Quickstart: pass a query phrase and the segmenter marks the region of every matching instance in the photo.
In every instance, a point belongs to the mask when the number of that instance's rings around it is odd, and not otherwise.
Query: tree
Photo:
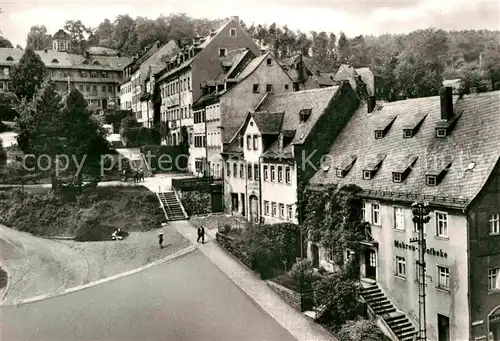
[[[106,19],[102,22],[101,22],[97,28],[94,33],[97,38],[98,42],[99,45],[103,46],[110,47],[110,45],[113,33],[113,25],[109,19]]]
[[[463,67],[459,70],[460,76],[460,87],[459,92],[463,94],[469,94],[474,89],[478,92],[483,92],[488,91],[488,78],[486,74],[479,67],[476,63],[469,63]]]
[[[18,64],[12,67],[11,76],[13,91],[19,99],[25,99],[29,101],[31,100],[42,83],[47,74],[46,68],[40,57],[31,49],[26,49]]]
[[[2,36],[0,36],[0,48],[12,48],[13,46],[11,42],[6,38]]]
[[[87,36],[92,35],[92,30],[84,25],[80,20],[67,20],[64,25],[64,30],[68,33],[71,38],[72,48],[73,46],[73,52],[78,54],[82,54],[86,51],[87,47]]]
[[[0,121],[10,121],[14,120],[17,115],[16,107],[19,103],[19,100],[15,94],[11,92],[0,92]]]
[[[483,54],[484,62],[484,68],[487,72],[492,84],[493,84],[494,89],[500,89],[500,45],[497,40],[496,42],[489,43],[486,47]]]
[[[3,146],[3,142],[1,138],[0,139],[0,170],[6,165],[7,161],[7,154],[5,149]]]
[[[47,34],[47,30],[46,26],[42,25],[34,25],[36,26],[31,26],[30,30],[27,36],[26,45],[27,49],[39,50],[43,50],[51,47],[52,43],[52,39],[51,35]]]
[[[374,321],[368,320],[360,320],[358,321],[347,321],[341,328],[338,334],[340,341],[384,341],[388,339],[382,332],[378,327]]]
[[[349,41],[344,32],[341,32],[338,42],[338,46],[339,62],[343,64],[348,62],[351,56],[351,45]]]

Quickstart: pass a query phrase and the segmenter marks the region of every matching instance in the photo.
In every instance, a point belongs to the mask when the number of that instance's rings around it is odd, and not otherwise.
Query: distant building
[[[349,81],[351,85],[362,99],[366,99],[367,97],[374,96],[379,100],[384,100],[388,99],[388,96],[383,79],[375,73],[373,69],[370,67],[355,68],[347,64],[342,64],[332,78],[333,82],[339,82],[345,80]]]
[[[72,54],[71,40],[68,34],[61,29],[53,35],[52,50],[48,49],[34,52],[41,58],[48,70],[49,74],[55,82],[58,90],[66,93],[72,88],[76,88],[83,94],[92,109],[102,109],[119,108],[120,95],[118,85],[121,81],[123,68],[130,62],[131,58],[122,57],[118,54],[113,55],[93,54],[91,49],[83,55]],[[0,48],[0,68],[4,70],[0,75],[0,90],[7,91],[11,89],[10,74],[11,67],[19,62],[25,51],[17,48]]]
[[[360,263],[362,283],[370,286],[377,285],[380,290],[377,300],[380,304],[371,307],[400,340],[410,340],[418,322],[419,300],[417,258],[417,245],[409,242],[418,234],[413,220],[411,204],[416,201],[428,202],[431,208],[430,221],[425,224],[426,244],[426,271],[427,337],[431,340],[500,340],[500,213],[500,92],[493,92],[453,97],[451,88],[445,88],[440,96],[405,100],[379,104],[369,101],[356,112],[332,145],[328,153],[327,163],[309,181],[313,189],[321,190],[330,183],[340,186],[352,184],[362,187],[361,195],[364,201],[363,218],[371,226],[363,243],[364,251],[353,255],[346,249],[346,258],[353,257]],[[333,263],[328,249],[321,245],[310,242],[308,254],[315,267],[330,268]]]
[[[294,83],[294,91],[327,87],[336,85],[337,83],[333,81],[334,72],[323,72],[319,70],[312,71],[312,68],[308,64],[307,58],[300,53],[290,57],[281,59],[280,63],[292,79]]]

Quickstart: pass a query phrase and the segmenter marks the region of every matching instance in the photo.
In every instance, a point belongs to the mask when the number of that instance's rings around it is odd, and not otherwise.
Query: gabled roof
[[[350,65],[346,64],[340,64],[339,68],[335,74],[334,79],[335,81],[339,81],[355,77],[357,74],[355,68]]]
[[[368,115],[366,104],[356,112],[330,148],[328,160],[332,169],[343,161],[346,156],[354,154],[359,158],[345,178],[337,178],[331,170],[327,172],[318,171],[311,180],[311,184],[315,186],[333,183],[341,185],[356,184],[372,195],[381,196],[392,195],[403,200],[415,201],[415,197],[406,196],[410,194],[422,196],[422,200],[433,202],[444,201],[443,205],[466,206],[479,192],[485,184],[500,157],[500,91],[465,96],[461,99],[455,97],[454,112],[462,114],[451,134],[445,138],[436,138],[435,127],[441,120],[439,96],[384,103],[382,108]],[[386,154],[382,167],[372,180],[363,180],[361,170],[371,155]],[[419,157],[402,183],[393,183],[392,172],[400,166],[402,160],[407,154]],[[401,132],[406,122],[424,114],[428,114],[419,130],[414,137],[405,139]],[[442,170],[444,164],[456,158],[439,185],[431,187],[426,185],[425,174]],[[379,123],[394,115],[398,117],[384,139],[377,140],[373,139],[373,131]],[[472,161],[476,164],[472,171],[465,171]]]
[[[55,39],[62,40],[71,40],[71,36],[66,32],[62,29],[60,29],[53,35],[52,39],[57,40]]]
[[[139,68],[140,76],[140,83],[143,84],[149,76],[151,68],[161,64],[161,61],[164,56],[171,56],[177,52],[179,48],[177,44],[174,40],[170,40],[170,41],[159,49],[141,64]]]
[[[277,135],[280,133],[281,127],[283,120],[284,112],[272,112],[274,113],[266,112],[255,112],[250,114],[257,126],[261,134],[266,135]]]

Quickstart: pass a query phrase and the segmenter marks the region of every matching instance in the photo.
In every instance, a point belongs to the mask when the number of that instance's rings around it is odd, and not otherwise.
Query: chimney
[[[375,108],[376,102],[376,97],[374,96],[369,96],[367,99],[367,111],[368,113],[372,113]]]
[[[440,89],[441,116],[441,119],[445,120],[449,120],[453,115],[453,102],[452,87],[444,87]]]
[[[239,16],[232,16],[231,19],[239,24],[240,20],[239,21]]]

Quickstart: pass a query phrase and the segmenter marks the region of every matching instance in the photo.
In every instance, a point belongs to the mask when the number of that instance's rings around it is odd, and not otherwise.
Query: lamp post
[[[426,247],[426,242],[424,234],[424,224],[430,221],[429,215],[430,211],[428,203],[422,203],[416,202],[411,205],[413,216],[413,222],[417,225],[418,233],[418,237],[410,239],[410,243],[417,243],[418,245],[419,258],[417,262],[419,270],[418,280],[419,286],[419,330],[417,340],[422,341],[427,341],[426,332],[426,277],[425,273],[426,269],[425,259]]]

